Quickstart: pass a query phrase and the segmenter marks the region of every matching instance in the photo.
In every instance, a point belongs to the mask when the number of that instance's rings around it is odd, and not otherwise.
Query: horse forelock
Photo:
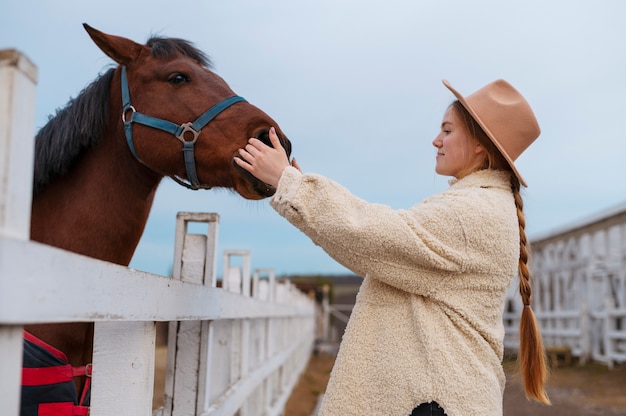
[[[65,174],[80,157],[85,150],[97,144],[102,136],[108,120],[109,100],[109,91],[115,68],[111,68],[97,78],[75,97],[70,99],[65,107],[56,110],[56,114],[50,117],[47,123],[40,129],[35,138],[35,155],[34,162],[33,195],[35,195],[54,179]]]
[[[153,36],[147,40],[147,46],[151,46],[152,56],[159,58],[171,58],[178,54],[182,54],[198,62],[202,65],[208,68],[213,67],[209,57],[205,53],[193,46],[193,44],[187,40],[176,38],[168,38]]]

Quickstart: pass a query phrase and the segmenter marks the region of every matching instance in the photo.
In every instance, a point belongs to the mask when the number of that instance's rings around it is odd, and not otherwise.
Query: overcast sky
[[[49,116],[75,96],[113,62],[94,45],[82,27],[83,21],[102,31],[144,43],[151,34],[188,39],[211,57],[216,70],[237,93],[272,116],[293,142],[295,156],[304,171],[320,173],[334,179],[365,199],[403,210],[448,186],[448,178],[434,174],[435,151],[432,144],[445,110],[454,97],[440,82],[447,78],[465,96],[497,78],[505,78],[521,91],[535,110],[543,134],[515,163],[530,186],[524,191],[528,236],[543,235],[626,202],[626,100],[626,2],[619,0],[581,0],[367,1],[328,0],[318,1],[240,0],[218,1],[40,1],[3,1],[0,7],[0,49],[17,48],[39,67],[35,131],[44,125]],[[252,268],[273,268],[277,274],[340,274],[349,272],[273,211],[268,200],[251,202],[225,190],[188,191],[168,179],[159,188],[147,227],[130,267],[168,275],[172,265],[175,219],[177,211],[219,212],[218,276],[224,249],[250,250]]]

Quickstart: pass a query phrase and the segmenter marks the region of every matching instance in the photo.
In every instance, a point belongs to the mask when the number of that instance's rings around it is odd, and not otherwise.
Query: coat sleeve
[[[403,290],[417,293],[430,292],[436,283],[431,280],[463,271],[466,256],[464,231],[456,210],[451,208],[444,198],[430,198],[408,210],[395,210],[385,205],[369,203],[355,196],[339,184],[321,176],[312,174],[303,175],[294,168],[288,167],[283,174],[271,203],[275,210],[303,232],[337,261],[360,276],[371,276]]]

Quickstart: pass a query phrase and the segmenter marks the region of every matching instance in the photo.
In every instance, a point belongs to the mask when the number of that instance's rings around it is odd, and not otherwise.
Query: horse
[[[30,239],[94,258],[128,266],[145,227],[158,185],[167,176],[191,190],[218,188],[230,189],[245,199],[258,200],[272,196],[276,190],[237,166],[234,159],[250,137],[255,137],[270,145],[269,128],[274,127],[289,156],[292,144],[275,121],[263,111],[236,94],[222,78],[214,72],[209,57],[185,39],[151,36],[144,45],[120,36],[104,33],[84,23],[85,30],[96,45],[117,64],[98,76],[39,130],[36,136]],[[93,323],[73,322],[58,324],[34,324],[25,326],[25,332],[63,352],[73,367],[90,365],[93,346]],[[84,380],[74,379],[77,392],[83,389]]]

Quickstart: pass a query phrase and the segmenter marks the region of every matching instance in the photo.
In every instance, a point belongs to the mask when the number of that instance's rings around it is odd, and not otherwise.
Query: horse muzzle
[[[254,198],[249,195],[244,197],[250,199],[262,199],[273,196],[276,191],[274,187],[261,181],[249,172],[242,168],[233,161],[233,165],[251,187],[254,194]],[[255,131],[252,136],[258,139],[268,146],[273,147],[269,137],[269,128],[262,128]],[[289,139],[281,132],[278,130],[276,131],[282,146],[285,149],[288,159],[291,155],[292,149],[292,145]]]

